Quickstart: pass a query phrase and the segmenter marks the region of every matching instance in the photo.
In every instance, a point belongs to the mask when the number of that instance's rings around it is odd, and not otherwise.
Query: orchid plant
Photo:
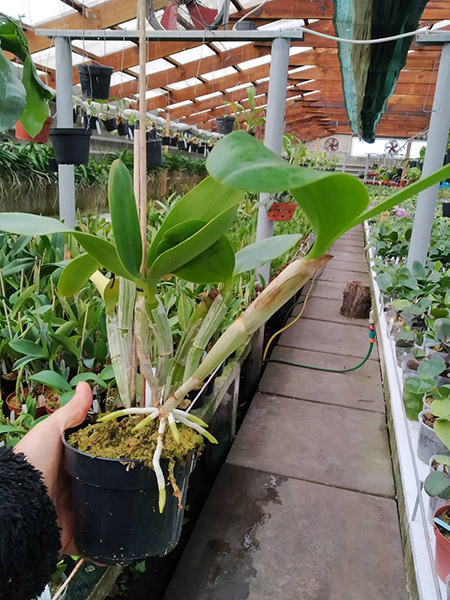
[[[376,214],[389,209],[422,190],[450,176],[450,165],[430,176],[403,189],[368,211],[369,196],[363,184],[350,174],[315,171],[289,164],[245,132],[237,131],[221,140],[207,159],[209,176],[174,205],[150,240],[143,239],[129,172],[119,160],[112,165],[109,183],[109,200],[114,243],[88,233],[72,230],[54,219],[26,214],[0,213],[0,230],[27,235],[47,235],[57,232],[70,233],[87,252],[72,259],[63,270],[57,287],[62,295],[73,295],[91,277],[105,299],[109,350],[121,401],[127,407],[100,418],[104,420],[136,414],[145,416],[135,428],[139,430],[157,419],[159,436],[153,462],[160,492],[160,512],[165,505],[165,483],[160,461],[167,425],[176,441],[178,437],[177,423],[182,423],[216,442],[206,430],[207,424],[178,407],[187,394],[196,389],[236,350],[250,341],[254,333],[325,264],[331,259],[328,249],[344,232]],[[308,255],[295,260],[277,276],[219,338],[207,353],[208,343],[224,318],[233,292],[234,277],[245,270],[254,269],[271,260],[299,241],[300,236],[278,236],[252,244],[234,254],[226,234],[247,191],[277,193],[288,189],[310,221],[315,233],[315,243]],[[190,282],[220,285],[220,290],[205,295],[192,313],[182,338],[175,350],[166,311],[159,294],[160,281],[170,275]],[[135,406],[137,367],[132,357],[135,344],[139,371],[150,385],[152,406]]]

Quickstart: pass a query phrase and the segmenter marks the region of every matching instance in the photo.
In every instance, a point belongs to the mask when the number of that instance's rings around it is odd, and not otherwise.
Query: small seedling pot
[[[193,152],[197,152],[198,146],[198,144],[192,143],[189,146],[189,148],[191,153]]]
[[[187,150],[187,145],[185,140],[178,140],[178,150],[182,150],[183,151]]]
[[[44,123],[41,130],[35,137],[31,137],[26,131],[23,126],[20,120],[16,122],[15,129],[15,135],[17,139],[39,143],[45,144],[48,140],[49,133],[51,125],[53,121],[53,117],[48,117]]]
[[[268,219],[271,221],[290,221],[292,218],[294,213],[298,206],[297,203],[280,203],[274,202],[271,206],[267,213]]]
[[[65,128],[54,128],[50,133],[55,154],[55,159],[58,164],[88,164],[89,158],[90,138],[92,134],[92,130]]]
[[[221,134],[228,134],[232,132],[234,126],[235,118],[227,115],[228,116],[218,117],[216,118],[217,126],[217,132]]]
[[[97,130],[97,127],[98,117],[94,116],[90,116],[85,114],[84,116],[83,114],[83,124],[86,129],[93,130]]]
[[[128,135],[128,123],[127,121],[123,121],[117,124],[117,128],[119,136],[124,136]]]
[[[418,441],[417,452],[419,459],[426,463],[428,463],[431,457],[438,454],[447,454],[449,449],[439,440],[433,428],[430,427],[423,422],[423,416],[431,411],[427,410],[424,410],[419,413],[418,419],[420,426]]]
[[[161,515],[158,509],[158,490],[155,472],[141,461],[111,459],[91,456],[70,446],[66,439],[72,433],[84,425],[68,430],[63,436],[65,451],[65,467],[72,479],[72,497],[74,513],[74,529],[75,543],[80,553],[101,563],[126,565],[152,555],[164,556],[175,548],[180,538],[185,508],[181,509],[168,483],[166,507]],[[189,477],[195,466],[196,454],[192,451],[188,456],[184,465],[177,465],[173,471],[181,493],[181,504],[185,506]],[[167,483],[168,481],[168,460],[161,460],[161,466]]]
[[[441,498],[438,496],[429,496],[429,516],[432,521],[435,511],[442,507],[448,505],[449,501],[448,499]],[[430,458],[429,463],[430,469],[430,473],[434,471],[431,466],[437,455],[434,455]]]
[[[165,146],[170,146],[170,137],[168,136],[163,136],[162,139],[162,145]]]
[[[147,154],[147,167],[155,167],[162,166],[163,162],[162,143],[162,139],[149,139],[146,144]]]
[[[101,99],[105,100],[109,98],[110,80],[114,69],[111,67],[99,65],[89,65],[84,64],[76,66],[80,77],[80,82],[83,96],[87,98],[97,99]]]
[[[173,147],[177,147],[178,145],[178,138],[176,137],[171,137],[170,140],[170,146]]]
[[[440,579],[445,582],[447,577],[450,573],[450,540],[443,535],[434,521],[433,524],[433,528],[436,542],[435,551],[435,565],[436,571]],[[450,509],[450,505],[446,503],[446,505],[437,509],[432,517],[439,517],[445,510]]]
[[[117,129],[117,125],[115,117],[110,119],[104,120],[103,123],[106,130],[106,131],[111,132]]]
[[[14,416],[17,417],[22,411],[22,407],[18,408],[12,405],[11,402],[16,396],[16,392],[14,391],[7,396],[5,400],[9,411],[14,413]],[[36,406],[36,411],[35,418],[39,418],[46,414],[45,406],[39,406],[41,407]],[[29,388],[23,388],[23,393],[25,396],[29,394]]]

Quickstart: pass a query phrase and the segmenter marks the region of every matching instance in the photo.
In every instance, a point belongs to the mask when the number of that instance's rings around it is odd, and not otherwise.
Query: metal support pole
[[[423,177],[427,176],[442,166],[447,144],[450,121],[450,110],[448,104],[448,99],[450,92],[450,43],[445,43],[442,48],[440,64],[437,78],[426,151],[423,168]],[[428,251],[439,187],[439,183],[419,193],[407,262],[409,268],[415,260],[423,264],[425,263]]]
[[[268,93],[265,133],[265,146],[277,154],[281,153],[283,137],[287,83],[288,75],[290,40],[283,38],[277,38],[272,42],[270,75]],[[265,206],[259,206],[256,237],[257,241],[273,236],[273,222],[269,221]],[[256,272],[262,276],[267,285],[270,275],[270,262]],[[269,201],[270,194],[260,194],[260,204]]]
[[[364,175],[364,182],[367,182],[367,176],[369,168],[369,166],[370,154],[367,154],[366,157]]]
[[[348,156],[348,153],[344,153],[343,156],[343,161],[342,172],[346,172]]]
[[[55,42],[56,52],[55,56],[56,60],[56,88],[57,110],[57,124],[58,128],[73,128],[72,79],[73,75],[72,64],[71,43],[69,39],[63,38],[56,38]],[[70,227],[74,227],[76,222],[74,165],[58,165],[59,209],[59,214],[60,220]]]
[[[225,30],[228,29],[229,17],[229,10],[230,0],[225,0],[223,6],[223,26]]]

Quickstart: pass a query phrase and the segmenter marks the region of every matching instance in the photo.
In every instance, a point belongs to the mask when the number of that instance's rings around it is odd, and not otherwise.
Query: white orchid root
[[[164,509],[166,501],[165,478],[160,464],[160,460],[163,448],[164,437],[166,426],[168,423],[176,443],[180,441],[179,432],[176,424],[180,423],[194,430],[205,437],[209,441],[214,444],[218,444],[218,441],[206,429],[209,425],[199,418],[191,414],[179,409],[173,409],[167,416],[160,413],[160,407],[147,407],[143,408],[135,407],[120,410],[110,413],[99,418],[97,422],[104,422],[125,416],[136,415],[146,415],[144,419],[133,428],[133,432],[142,429],[153,420],[159,418],[158,437],[156,449],[153,456],[152,463],[155,473],[157,481],[159,493],[159,510],[161,514]],[[173,486],[175,495],[178,497],[177,492],[177,486]]]

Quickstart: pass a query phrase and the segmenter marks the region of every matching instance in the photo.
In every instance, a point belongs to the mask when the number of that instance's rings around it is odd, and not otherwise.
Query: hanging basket
[[[290,203],[280,203],[274,202],[271,206],[267,213],[268,219],[271,221],[290,221],[292,218],[294,213],[298,206],[296,202]]]
[[[44,123],[41,130],[35,137],[31,137],[26,131],[23,126],[20,120],[16,122],[15,129],[15,135],[17,139],[39,143],[45,144],[48,140],[49,133],[51,125],[53,121],[53,117],[48,117]]]
[[[106,131],[111,132],[117,129],[117,125],[116,120],[115,118],[111,118],[103,121],[104,126],[106,130]]]
[[[110,67],[98,65],[89,65],[84,64],[76,66],[80,77],[80,82],[83,96],[87,98],[105,100],[109,98],[110,80],[114,69]]]
[[[50,135],[55,153],[55,157],[57,164],[71,164],[75,165],[88,163],[89,159],[90,138],[92,134],[92,130],[65,128],[55,128],[51,130]]]
[[[157,167],[162,166],[163,162],[162,145],[162,139],[152,139],[147,141],[146,145],[147,153],[147,167]]]
[[[216,118],[217,126],[217,132],[221,134],[228,134],[232,132],[234,126],[235,118],[230,116],[224,116],[222,117],[218,117]]]

